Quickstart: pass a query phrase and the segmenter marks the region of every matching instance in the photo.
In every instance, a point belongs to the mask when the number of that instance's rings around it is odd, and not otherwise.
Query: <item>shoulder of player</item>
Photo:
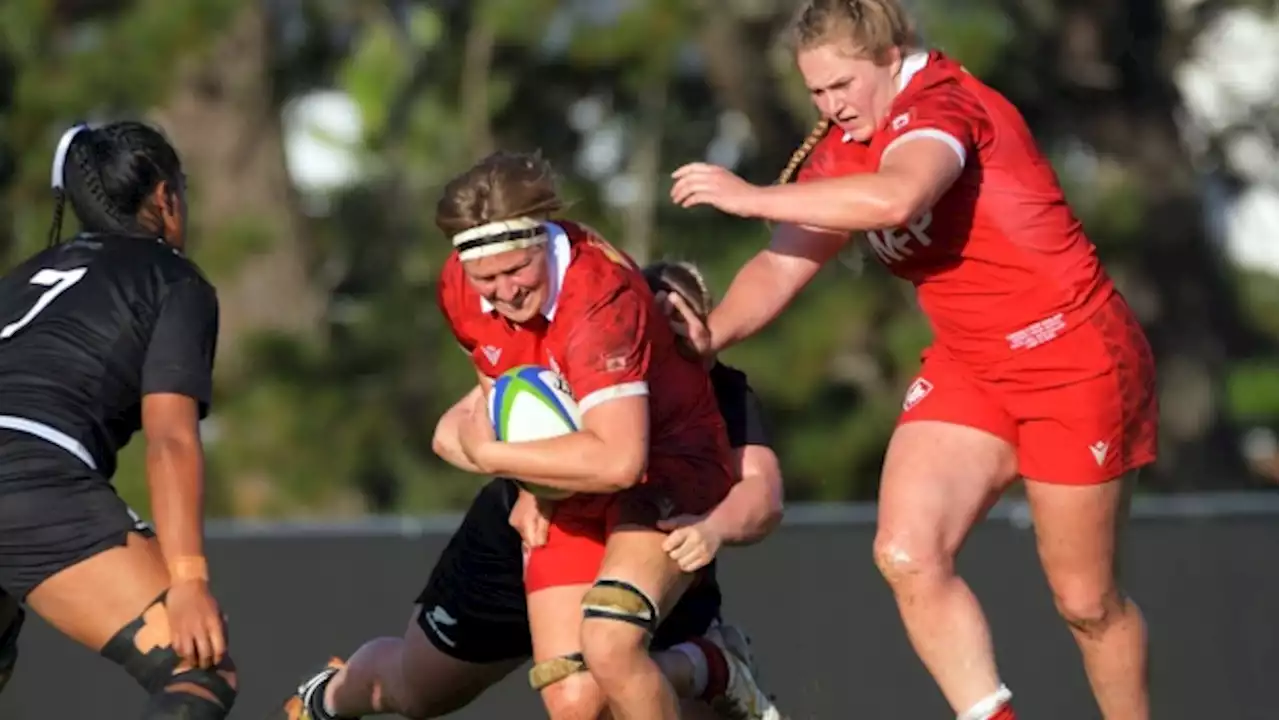
[[[215,304],[217,300],[216,288],[200,267],[181,250],[158,239],[153,242],[133,238],[115,242],[104,243],[102,247],[103,259],[107,260],[113,272],[132,278],[142,286],[151,285],[159,292],[161,298],[170,288],[180,285],[190,285],[208,294]]]
[[[645,284],[639,269],[631,259],[604,242],[600,235],[586,226],[576,223],[558,223],[569,236],[570,244],[569,264],[565,270],[562,291],[576,301],[592,302],[613,297]]]
[[[437,288],[438,300],[441,310],[448,316],[456,315],[462,308],[462,302],[469,286],[466,280],[462,265],[455,252],[451,252],[440,269]]]
[[[730,391],[736,392],[751,391],[751,387],[746,373],[735,367],[717,361],[712,367],[709,372],[712,383],[717,392]]]

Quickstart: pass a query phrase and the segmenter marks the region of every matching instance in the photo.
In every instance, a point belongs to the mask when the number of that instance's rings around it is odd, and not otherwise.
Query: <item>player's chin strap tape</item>
[[[572,675],[586,670],[586,665],[583,654],[579,652],[555,658],[535,664],[529,671],[529,684],[536,691],[540,691],[545,688],[561,681]]]
[[[582,602],[584,619],[596,618],[617,620],[635,625],[643,629],[648,633],[652,633],[658,625],[659,613],[656,605],[643,591],[626,581],[611,579],[600,579],[584,595]]]
[[[196,686],[210,693],[217,701],[224,713],[235,703],[237,690],[214,669],[193,669],[174,674],[181,660],[166,638],[138,638],[139,634],[148,626],[148,619],[156,605],[163,605],[166,594],[161,595],[141,616],[128,624],[109,640],[100,652],[102,656],[122,666],[157,702],[175,703],[182,700],[182,696],[203,700],[187,693],[165,691],[169,686],[184,684]],[[154,698],[160,694],[179,696],[173,699]],[[164,640],[164,645],[155,645],[155,640]]]

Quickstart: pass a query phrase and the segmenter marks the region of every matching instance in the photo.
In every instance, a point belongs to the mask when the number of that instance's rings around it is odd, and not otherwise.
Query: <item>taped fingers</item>
[[[637,626],[651,634],[656,629],[659,619],[659,612],[656,604],[648,595],[631,583],[622,580],[608,579],[599,579],[583,597],[582,604],[584,619],[600,618],[621,621]]]
[[[540,691],[573,675],[587,670],[583,653],[579,652],[558,657],[535,664],[529,671],[529,678],[530,686],[536,691]]]

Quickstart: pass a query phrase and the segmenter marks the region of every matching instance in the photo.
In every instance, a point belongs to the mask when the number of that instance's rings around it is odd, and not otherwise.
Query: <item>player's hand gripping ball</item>
[[[581,427],[581,413],[563,378],[552,370],[539,366],[527,365],[511,369],[496,379],[488,398],[489,414],[497,439],[504,442],[522,442],[556,437],[578,431]],[[517,481],[524,489],[541,498],[556,500],[569,497],[573,492]]]

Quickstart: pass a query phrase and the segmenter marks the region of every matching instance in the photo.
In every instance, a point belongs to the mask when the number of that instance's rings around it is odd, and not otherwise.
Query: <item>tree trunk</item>
[[[280,114],[273,97],[271,82],[271,32],[261,3],[248,3],[209,54],[181,69],[172,95],[156,113],[182,154],[192,190],[193,253],[198,260],[209,259],[211,275],[218,286],[221,309],[219,370],[232,370],[239,364],[244,338],[256,331],[270,330],[313,339],[321,335],[325,298],[311,280],[304,234],[304,221],[298,213],[295,194],[286,168]],[[225,267],[214,260],[232,255]]]

